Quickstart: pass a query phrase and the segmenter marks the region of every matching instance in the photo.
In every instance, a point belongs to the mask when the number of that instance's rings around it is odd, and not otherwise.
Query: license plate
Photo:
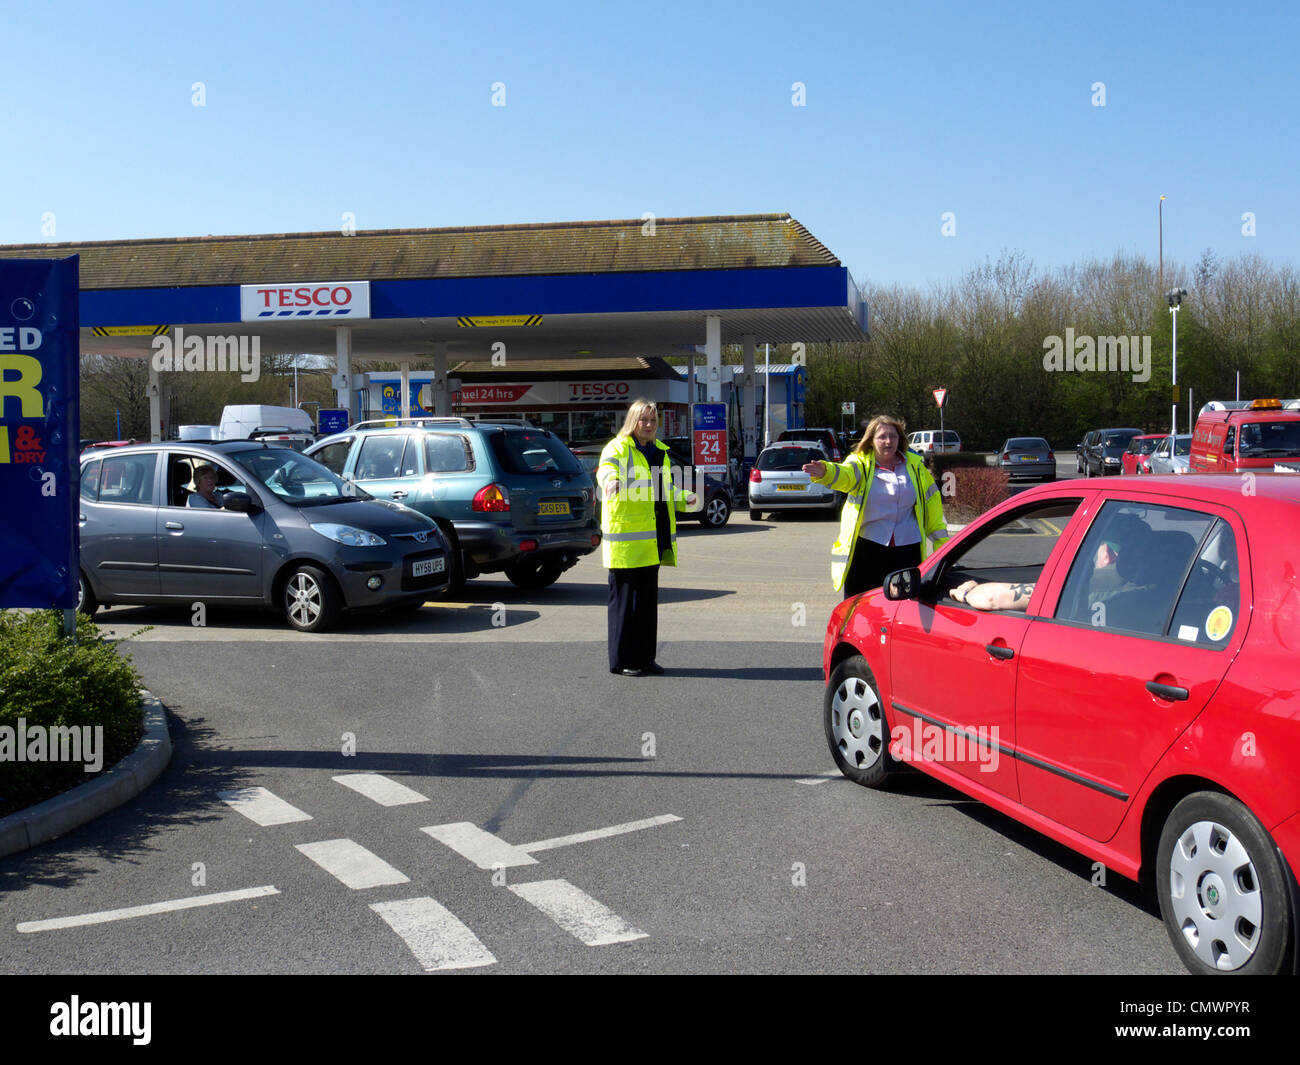
[[[777,486],[778,491],[802,491],[806,490],[807,486],[802,484],[781,484]]]
[[[443,572],[445,568],[445,559],[440,557],[414,561],[412,565],[412,576],[416,578]]]
[[[539,516],[563,516],[567,517],[571,516],[570,502],[561,500],[562,501],[544,501],[539,504],[538,512]]]
[[[1029,462],[1036,461],[1036,457],[1029,455],[1021,455],[1017,456],[1017,460],[1023,462]]]

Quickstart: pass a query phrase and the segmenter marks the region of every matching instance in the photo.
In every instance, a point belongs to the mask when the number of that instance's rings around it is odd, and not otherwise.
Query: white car
[[[960,438],[956,432],[949,430],[927,430],[909,433],[907,440],[908,447],[915,452],[925,455],[930,455],[938,453],[960,452],[962,447]]]

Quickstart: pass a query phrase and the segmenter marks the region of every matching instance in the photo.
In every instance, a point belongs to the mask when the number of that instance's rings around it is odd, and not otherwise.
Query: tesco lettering
[[[346,286],[332,287],[323,285],[315,288],[301,287],[295,289],[283,288],[259,288],[255,290],[262,298],[262,306],[266,308],[274,306],[284,308],[314,305],[318,307],[345,306],[352,301],[352,290]]]
[[[630,393],[630,383],[624,381],[612,382],[573,382],[569,384],[570,401],[578,401],[592,399],[617,399],[626,398]]]

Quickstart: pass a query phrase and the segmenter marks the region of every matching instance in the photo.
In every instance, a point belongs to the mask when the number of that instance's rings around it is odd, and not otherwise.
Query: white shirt
[[[921,533],[915,517],[916,492],[908,475],[906,461],[900,458],[894,471],[876,466],[869,493],[865,502],[866,510],[859,535],[875,544],[888,545],[892,540],[895,546],[906,546],[921,543]]]

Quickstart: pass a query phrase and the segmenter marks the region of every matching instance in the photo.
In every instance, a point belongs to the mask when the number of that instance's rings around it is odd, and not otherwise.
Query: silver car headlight
[[[374,533],[351,526],[334,523],[312,523],[310,527],[316,532],[325,537],[339,543],[349,546],[383,546],[387,543],[383,538]]]

